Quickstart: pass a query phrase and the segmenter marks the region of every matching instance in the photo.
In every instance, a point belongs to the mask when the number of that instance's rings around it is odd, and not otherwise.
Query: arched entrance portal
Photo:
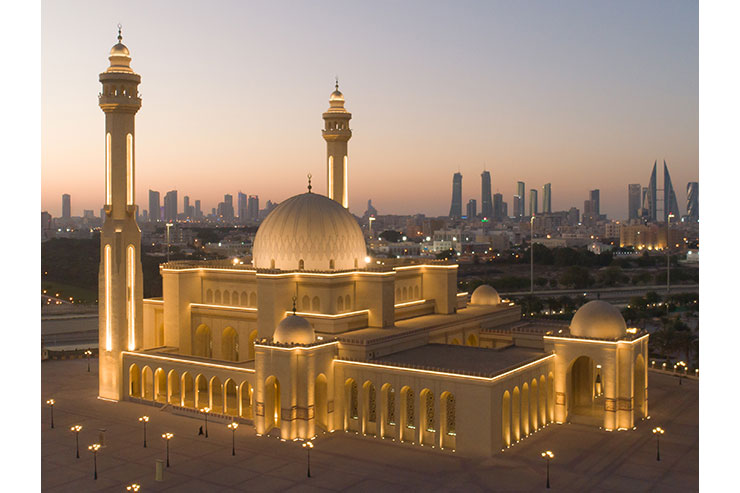
[[[641,354],[636,357],[634,368],[633,390],[634,394],[634,418],[635,420],[647,417],[647,404],[646,395],[647,391],[646,372],[646,365],[643,357]]]
[[[274,428],[280,428],[281,419],[280,414],[280,385],[278,379],[274,376],[269,376],[265,382],[265,432],[269,433]]]
[[[568,382],[568,412],[569,418],[576,416],[582,416],[594,419],[594,424],[603,420],[604,410],[604,399],[603,395],[597,397],[595,390],[596,378],[596,365],[590,357],[582,356],[574,360],[569,369],[567,378]]]
[[[318,429],[328,431],[327,422],[327,379],[324,373],[317,375],[314,388],[315,424]]]

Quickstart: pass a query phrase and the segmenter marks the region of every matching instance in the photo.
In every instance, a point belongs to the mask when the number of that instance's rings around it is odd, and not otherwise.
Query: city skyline
[[[339,31],[323,31],[325,10],[301,4],[249,5],[225,4],[219,12],[194,4],[185,10],[135,3],[122,10],[103,5],[74,8],[74,3],[42,6],[42,208],[59,217],[61,193],[73,194],[72,215],[102,206],[103,158],[99,126],[102,117],[88,95],[102,66],[100,47],[115,39],[115,24],[121,21],[135,70],[146,74],[140,86],[148,104],[137,120],[137,204],[144,210],[149,190],[176,190],[203,201],[206,212],[226,194],[239,191],[279,202],[304,188],[306,172],[321,177],[325,166],[321,114],[325,111],[336,74],[353,118],[349,157],[349,204],[351,212],[361,215],[369,198],[385,213],[443,216],[449,211],[449,176],[459,168],[464,177],[462,201],[480,197],[480,182],[472,178],[485,169],[491,172],[492,191],[511,204],[518,179],[536,188],[553,183],[552,210],[567,210],[592,189],[601,189],[601,212],[618,219],[626,216],[624,190],[629,183],[645,183],[648,165],[658,158],[669,162],[679,205],[686,204],[686,183],[698,180],[698,6],[672,3],[603,5],[576,3],[570,10],[542,4],[534,12],[522,5],[476,4],[460,10],[446,4],[406,4],[394,7],[394,18],[383,7],[355,5],[329,15],[328,22]],[[159,38],[177,39],[188,47],[187,53],[173,53]],[[491,54],[483,64],[468,48],[475,42]],[[594,39],[593,26],[608,22],[610,28]],[[316,179],[315,192],[326,194],[324,180]],[[375,20],[375,31],[360,28],[368,19]],[[516,30],[517,25],[535,29],[537,36]],[[282,26],[275,32],[267,32],[262,24]],[[196,59],[204,70],[194,70],[190,59]],[[222,53],[203,62],[206,53]],[[477,19],[486,17],[493,25],[484,25]],[[391,172],[395,180],[379,180]]]

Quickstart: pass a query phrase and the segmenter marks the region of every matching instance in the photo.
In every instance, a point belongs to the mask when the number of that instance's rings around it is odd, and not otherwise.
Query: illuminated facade
[[[352,135],[349,123],[352,116],[344,107],[345,100],[343,94],[338,90],[338,80],[335,86],[335,90],[330,96],[330,107],[323,115],[325,125],[322,134],[327,143],[327,196],[343,205],[344,208],[348,208],[348,142]]]
[[[104,229],[101,244],[101,397],[162,406],[173,412],[196,416],[209,411],[214,419],[254,426],[257,434],[288,440],[305,440],[327,432],[341,431],[473,456],[489,456],[516,443],[545,425],[581,419],[609,429],[630,428],[636,420],[647,416],[646,334],[627,330],[619,311],[597,300],[581,307],[570,326],[522,323],[520,307],[501,298],[491,286],[481,285],[471,294],[457,292],[457,265],[444,262],[409,263],[388,267],[366,258],[363,236],[353,217],[339,201],[313,192],[309,189],[279,204],[261,224],[254,241],[252,262],[235,259],[220,261],[175,261],[162,264],[163,298],[142,300],[139,270],[120,270],[122,265],[138,265],[138,242],[120,241],[129,230]],[[125,200],[125,173],[119,173],[118,125],[111,134],[112,207],[105,225],[115,217],[118,201]]]

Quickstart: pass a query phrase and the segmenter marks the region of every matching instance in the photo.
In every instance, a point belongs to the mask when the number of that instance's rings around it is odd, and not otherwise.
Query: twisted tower
[[[140,246],[141,234],[135,219],[136,208],[135,201],[134,130],[135,114],[142,105],[137,89],[141,79],[130,67],[131,58],[127,47],[123,43],[119,24],[118,42],[110,51],[110,66],[98,77],[103,86],[99,98],[99,105],[105,114],[105,217],[100,237],[101,241],[99,279],[99,397],[120,400],[124,394],[122,375],[121,351],[134,350],[141,346],[143,334],[142,323],[143,307],[142,270],[140,258]]]

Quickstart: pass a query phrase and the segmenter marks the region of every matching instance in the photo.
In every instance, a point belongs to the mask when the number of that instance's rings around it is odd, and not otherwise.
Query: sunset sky
[[[104,189],[104,113],[97,107],[98,75],[108,66],[108,52],[116,40],[116,23],[122,23],[124,42],[131,51],[133,69],[140,74],[143,104],[136,121],[137,204],[147,209],[147,190],[178,190],[180,211],[184,194],[201,201],[207,213],[228,193],[259,194],[262,207],[267,200],[280,201],[305,190],[307,172],[314,174],[314,191],[326,193],[325,146],[320,130],[336,74],[346,98],[353,136],[349,143],[349,209],[360,216],[370,198],[380,214],[447,215],[450,206],[452,174],[459,169],[463,175],[463,204],[473,197],[480,203],[480,172],[491,170],[493,193],[500,192],[511,209],[517,179],[525,181],[527,190],[552,182],[552,210],[582,207],[590,189],[601,189],[601,211],[618,220],[627,216],[627,183],[647,184],[654,160],[659,159],[659,189],[662,185],[662,159],[667,161],[682,215],[686,213],[686,183],[699,180],[698,2],[690,1],[282,2],[108,2],[67,0],[41,3],[42,136],[41,208],[60,216],[62,193],[71,193],[73,216],[92,208],[99,215]]]

